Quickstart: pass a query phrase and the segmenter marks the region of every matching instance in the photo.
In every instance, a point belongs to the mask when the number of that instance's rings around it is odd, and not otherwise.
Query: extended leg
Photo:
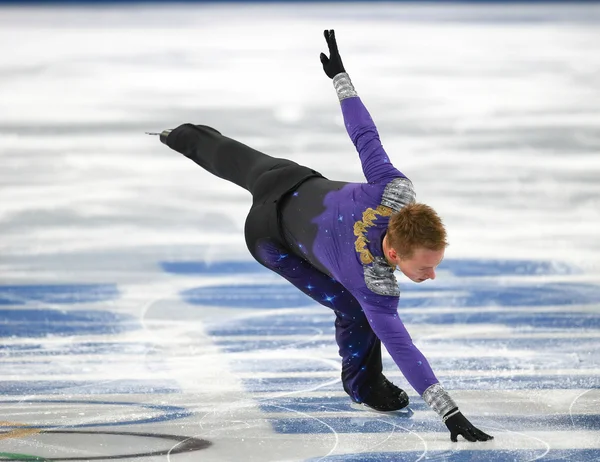
[[[171,131],[166,139],[166,144],[173,149],[184,155],[214,175],[232,182],[252,192],[257,179],[264,173],[277,167],[296,164],[289,160],[271,157],[223,135],[213,128],[201,125],[184,124]]]

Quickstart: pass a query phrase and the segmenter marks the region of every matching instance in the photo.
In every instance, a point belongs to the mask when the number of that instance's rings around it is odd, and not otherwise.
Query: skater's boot
[[[151,135],[158,135],[161,142],[166,145],[167,143],[167,139],[168,135],[172,132],[172,129],[168,129],[159,133],[151,132],[146,132],[146,134]]]
[[[388,380],[382,373],[377,379],[364,385],[361,388],[361,399],[357,399],[350,393],[348,393],[355,402],[380,412],[387,412],[396,411],[405,408],[409,403],[408,394]],[[347,393],[346,387],[344,387]]]

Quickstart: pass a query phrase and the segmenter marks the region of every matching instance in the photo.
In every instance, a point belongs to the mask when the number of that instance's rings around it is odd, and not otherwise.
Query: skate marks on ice
[[[46,285],[0,286],[3,345],[1,350],[4,374],[0,389],[5,398],[0,404],[4,421],[0,429],[3,449],[0,460],[136,460],[141,457],[152,461],[173,457],[177,460],[198,460],[195,452],[203,450],[202,460],[235,460],[241,451],[255,452],[254,460],[264,460],[257,447],[271,439],[272,428],[263,416],[256,412],[256,400],[225,386],[223,374],[213,390],[205,385],[207,378],[220,373],[215,361],[223,363],[224,357],[198,337],[201,326],[189,318],[179,322],[171,312],[178,300],[156,299],[142,304],[129,284],[110,285],[111,291],[100,285]],[[145,292],[174,294],[175,282],[164,286],[158,285]],[[322,384],[302,390],[310,393],[340,380],[327,378]],[[332,450],[327,438],[309,446]],[[284,458],[283,449],[268,452],[276,461]],[[163,316],[155,316],[164,308],[171,313],[171,323]],[[322,360],[331,371],[338,361]],[[278,441],[282,448],[289,444],[285,434]],[[127,315],[121,316],[124,307],[129,307]],[[140,311],[130,309],[131,305],[141,307]],[[321,449],[306,454],[324,453]],[[302,448],[309,445],[301,442],[297,447]],[[136,311],[141,317],[131,315]]]
[[[144,312],[141,322],[129,317],[110,317],[111,310],[99,309],[127,294],[128,288],[120,285],[103,297],[86,295],[86,290],[107,293],[93,285],[85,289],[73,284],[71,296],[62,286],[54,291],[34,286],[16,291],[12,285],[5,290],[6,311],[19,307],[45,307],[23,327],[22,319],[5,315],[5,321],[24,330],[4,348],[7,367],[30,373],[32,380],[2,381],[2,393],[19,400],[2,404],[16,411],[5,413],[15,425],[6,431],[45,430],[16,441],[35,444],[30,452],[15,447],[10,453],[48,455],[52,441],[63,441],[70,458],[77,447],[70,439],[73,434],[63,432],[107,426],[133,427],[143,434],[146,426],[166,425],[154,433],[173,436],[172,424],[180,421],[187,437],[215,442],[220,458],[225,440],[238,450],[269,441],[269,449],[261,448],[262,457],[270,454],[271,460],[285,460],[284,448],[294,447],[303,458],[357,458],[414,460],[440,456],[444,460],[519,460],[592,458],[598,435],[598,389],[580,389],[598,383],[598,344],[594,345],[595,323],[585,330],[576,318],[583,315],[598,316],[593,309],[600,301],[592,285],[570,281],[580,272],[560,266],[524,262],[509,271],[504,263],[489,261],[485,276],[464,275],[464,262],[448,260],[444,269],[453,280],[440,291],[435,285],[423,286],[406,298],[408,308],[400,310],[416,341],[429,357],[443,382],[447,384],[470,417],[497,437],[493,443],[477,448],[449,445],[444,428],[417,396],[411,395],[413,416],[384,416],[354,409],[339,387],[339,362],[333,338],[332,314],[310,300],[293,302],[277,293],[288,289],[275,278],[264,285],[265,273],[254,279],[252,265],[230,263],[224,266],[242,271],[225,274],[218,270],[195,274],[189,261],[185,275],[173,273],[183,306],[187,306],[186,324],[197,314],[220,351],[196,347],[187,354],[169,354],[181,370],[188,364],[200,365],[212,356],[225,358],[247,393],[216,405],[186,396],[181,380],[167,380],[160,374],[145,374],[147,378],[98,380],[102,367],[96,363],[109,358],[116,369],[132,368],[132,362],[142,359],[146,368],[160,372],[164,366],[155,351],[157,343],[167,344],[158,322],[169,318],[176,323],[180,313],[173,301],[154,300]],[[513,283],[526,288],[541,276],[557,278],[563,290],[548,293],[547,307],[535,301],[530,306],[522,304],[522,292],[510,290]],[[476,306],[481,280],[496,272],[498,289],[514,295],[515,299],[496,298],[494,306]],[[245,286],[272,287],[271,297],[263,297],[263,309],[249,309],[243,305],[254,300],[250,291],[241,290]],[[199,282],[212,295],[219,310],[187,296]],[[113,449],[128,449],[127,454],[140,454],[136,440],[127,437],[125,447],[115,435]],[[387,357],[386,369],[394,381],[410,391]],[[89,341],[95,325],[116,326],[112,335],[100,329],[100,338]],[[461,320],[423,318],[423,312],[435,315],[451,312]],[[574,321],[546,322],[558,313],[568,313]],[[507,320],[492,313],[512,309],[515,317]],[[485,323],[469,314],[482,310],[490,315]],[[236,303],[225,304],[217,295],[223,289]],[[52,365],[56,380],[42,372],[43,364]],[[192,333],[197,326],[191,325],[187,329],[175,328],[178,335]],[[73,369],[83,366],[85,372],[73,381]],[[94,447],[90,434],[77,440]],[[83,341],[72,341],[79,326]],[[519,274],[518,282],[507,278],[509,272]],[[61,317],[47,315],[50,308],[61,313]],[[89,449],[83,457],[101,457]],[[77,399],[82,395],[95,397],[98,401]],[[180,348],[191,348],[192,342],[185,341]],[[166,451],[160,443],[153,452]],[[233,430],[239,437],[228,440]],[[95,313],[83,318],[81,311]],[[166,314],[158,317],[161,305]],[[152,405],[159,400],[169,405]],[[143,335],[128,337],[141,330]],[[138,419],[126,418],[141,413]]]
[[[190,6],[8,9],[0,14],[4,62],[0,67],[0,155],[2,159],[1,270],[12,283],[0,288],[3,435],[0,460],[111,459],[161,461],[286,460],[598,461],[598,278],[567,265],[535,260],[548,257],[597,262],[598,137],[597,120],[598,8],[528,7],[524,23],[518,8],[403,6],[376,9],[371,5],[315,7],[297,11],[235,6],[239,19],[222,22],[229,9]],[[322,45],[319,21],[338,21],[357,86],[374,117],[390,155],[414,180],[420,199],[437,207],[453,233],[452,252],[478,259],[454,260],[434,285],[402,285],[402,318],[467,415],[497,437],[486,445],[450,444],[445,428],[415,395],[411,395],[412,416],[387,417],[353,409],[341,388],[331,314],[247,262],[234,262],[245,249],[240,235],[249,200],[245,192],[208,177],[142,133],[179,121],[206,122],[267,152],[311,165],[332,178],[361,181],[360,167],[347,140],[331,88],[324,84],[314,50]],[[213,442],[200,451],[176,453],[184,438]],[[384,365],[393,380],[409,390],[388,357]],[[201,256],[202,264],[180,260],[188,253]],[[489,260],[488,255],[531,260]],[[147,452],[164,455],[132,459]],[[252,88],[240,85],[240,74]]]
[[[170,397],[182,392],[177,381],[160,372],[165,359],[156,354],[156,339],[144,332],[142,320],[132,312],[123,312],[122,306],[128,290],[125,284],[71,284],[0,285],[0,352],[3,375],[0,384],[2,419],[0,423],[1,460],[80,461],[95,460],[155,460],[172,455],[191,454],[210,447],[210,440],[185,435],[182,424],[194,414],[186,405],[176,405]]]
[[[185,277],[200,277],[203,287],[183,289],[180,294],[187,304],[198,307],[219,306],[236,314],[224,322],[210,319],[206,323],[215,343],[229,356],[230,365],[253,395],[276,433],[296,436],[330,435],[342,454],[323,455],[313,460],[420,460],[424,457],[450,461],[521,460],[595,460],[599,450],[600,416],[597,405],[600,398],[600,346],[597,342],[600,298],[600,285],[578,282],[581,271],[571,266],[551,262],[487,260],[446,260],[440,268],[449,281],[416,287],[403,284],[401,315],[441,379],[455,395],[465,413],[482,428],[496,435],[496,440],[475,450],[467,445],[449,446],[460,450],[448,450],[445,429],[417,396],[411,395],[410,414],[390,416],[353,408],[336,379],[328,385],[325,380],[339,378],[339,366],[332,368],[320,362],[324,359],[337,360],[332,314],[286,285],[273,278],[257,264],[245,262],[219,263],[213,266],[200,262],[163,262],[164,271]],[[385,358],[385,368],[396,383],[410,390],[389,358]],[[260,274],[259,283],[240,283],[240,279]],[[349,451],[351,438],[361,448],[354,456]],[[418,439],[421,450],[409,452],[414,438]],[[590,400],[574,405],[588,395]]]
[[[6,309],[45,307],[23,327],[22,319],[5,315],[5,322],[24,329],[5,349],[6,364],[30,374],[31,380],[3,381],[2,393],[19,401],[2,403],[8,420],[16,425],[7,431],[42,430],[22,440],[33,445],[28,452],[16,447],[10,453],[60,457],[48,441],[63,442],[65,458],[84,450],[71,440],[74,431],[86,449],[82,458],[101,457],[91,435],[82,431],[113,431],[113,427],[126,427],[123,432],[148,434],[144,427],[151,426],[160,435],[182,435],[168,431],[176,421],[188,429],[183,436],[222,443],[234,429],[240,436],[230,443],[239,449],[268,438],[271,449],[260,449],[274,460],[284,460],[285,447],[293,446],[304,457],[333,457],[354,447],[358,454],[370,451],[374,457],[386,457],[402,448],[410,458],[428,457],[440,447],[447,451],[446,430],[416,396],[412,396],[413,417],[388,417],[352,409],[339,384],[339,362],[334,344],[331,313],[316,304],[292,307],[286,297],[264,297],[264,310],[232,306],[218,311],[223,322],[216,322],[215,311],[186,297],[200,278],[204,288],[225,285],[230,296],[243,298],[247,292],[237,291],[235,283],[252,274],[247,266],[232,264],[244,273],[193,275],[177,276],[182,302],[204,319],[210,335],[249,394],[218,405],[186,398],[180,380],[166,380],[159,374],[144,374],[148,378],[97,380],[102,368],[97,364],[109,357],[114,368],[142,372],[131,365],[140,359],[153,371],[161,372],[161,356],[151,352],[159,341],[166,344],[152,317],[158,313],[148,307],[141,322],[131,318],[110,316],[110,306],[130,290],[123,285],[109,291],[72,285],[72,294],[62,286],[53,291],[39,286],[21,287],[17,297],[13,285],[5,289]],[[535,433],[542,425],[559,435],[571,428],[587,437],[578,443],[584,447],[598,433],[592,393],[582,394],[579,381],[563,373],[580,360],[568,355],[557,358],[552,365],[539,365],[546,378],[534,375],[527,365],[540,359],[538,340],[546,340],[555,353],[566,346],[559,334],[568,332],[574,345],[586,340],[574,338],[581,326],[561,325],[532,330],[528,323],[501,325],[494,317],[486,327],[494,336],[480,334],[479,347],[500,360],[477,360],[465,347],[465,336],[457,324],[450,333],[447,322],[440,323],[441,331],[415,318],[410,328],[432,348],[431,357],[445,383],[450,382],[459,399],[484,428],[499,433],[491,450],[481,450],[473,455],[493,460],[486,452],[500,449],[522,460],[543,454],[547,448],[537,441],[552,441],[553,435]],[[545,412],[543,407],[515,412],[532,397],[516,402],[515,392],[525,388],[549,393],[540,402],[552,399],[562,406]],[[133,435],[118,437],[105,434],[106,451],[114,455],[143,454]],[[575,314],[597,301],[591,289],[569,306],[562,292],[553,298],[557,307]],[[461,294],[462,300],[474,300],[467,292],[479,282],[462,283],[457,275],[457,288],[450,285],[446,294]],[[428,291],[416,295],[413,310],[444,310],[442,297],[436,307],[426,303]],[[212,353],[194,349],[190,354],[196,365]],[[386,367],[393,379],[409,390],[387,358]],[[444,353],[450,344],[460,359],[451,364]],[[548,308],[534,304],[532,308],[539,317],[552,315]],[[471,406],[485,398],[489,417]],[[165,452],[164,438],[153,445],[153,453]],[[94,331],[95,325],[116,326],[111,336],[106,330]],[[187,359],[181,352],[173,356],[181,369]],[[494,400],[480,393],[481,388],[494,390]],[[74,368],[83,367],[80,380],[73,380]],[[42,368],[44,364],[52,366],[56,381]],[[176,331],[181,335],[194,331],[195,325],[184,331],[179,325]],[[585,364],[588,379],[598,372]],[[111,294],[103,297],[86,295],[86,291]],[[596,360],[597,352],[592,351],[584,363]],[[571,396],[567,410],[560,395]],[[446,272],[453,273],[455,264],[448,260]],[[470,453],[458,453],[452,457],[462,460]],[[56,310],[63,317],[49,316],[48,310]],[[465,325],[477,329],[482,326],[477,322]],[[286,287],[272,280],[269,286]],[[73,341],[79,328],[81,341]],[[505,342],[515,336],[516,345]],[[517,306],[517,311],[527,310],[528,306]],[[564,272],[567,279],[577,272]],[[524,267],[540,268],[528,262]],[[88,339],[96,333],[103,338]],[[532,345],[537,349],[524,355]],[[163,309],[173,308],[172,300]],[[82,317],[81,311],[95,314]],[[516,380],[525,373],[525,382]],[[416,454],[407,450],[418,446]],[[171,311],[172,321],[179,315]],[[164,400],[168,405],[152,404]]]

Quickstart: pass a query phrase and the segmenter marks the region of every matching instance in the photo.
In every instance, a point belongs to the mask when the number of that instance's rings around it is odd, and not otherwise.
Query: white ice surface
[[[600,9],[599,5],[545,6],[330,5],[286,6],[199,5],[0,8],[0,284],[117,283],[121,297],[108,303],[64,305],[28,302],[25,308],[68,310],[108,310],[141,319],[142,329],[118,334],[2,338],[5,349],[39,345],[43,354],[4,355],[0,384],[52,380],[67,384],[59,394],[29,393],[6,395],[0,409],[11,432],[0,437],[3,452],[59,458],[160,450],[175,443],[129,436],[16,433],[17,424],[58,429],[75,425],[136,420],[161,414],[153,408],[92,403],[97,401],[179,406],[194,413],[185,418],[149,424],[91,427],[91,431],[153,432],[206,438],[215,444],[204,451],[145,458],[150,461],[242,460],[271,461],[317,459],[336,454],[405,451],[409,460],[425,460],[444,450],[449,460],[465,460],[453,449],[497,452],[498,460],[542,460],[553,450],[566,450],[553,460],[600,460],[600,434],[597,423],[587,430],[575,426],[577,418],[600,418],[599,329],[521,331],[499,324],[414,324],[409,331],[432,362],[481,357],[470,366],[444,370],[443,376],[496,380],[495,390],[458,389],[453,394],[463,410],[497,438],[486,445],[451,444],[431,411],[417,408],[413,419],[429,422],[432,431],[414,432],[400,421],[337,408],[306,412],[281,405],[285,398],[342,399],[337,352],[331,330],[315,327],[311,334],[263,336],[262,340],[286,345],[227,352],[209,331],[233,324],[235,318],[292,314],[322,320],[329,314],[320,306],[275,310],[251,310],[187,305],[178,295],[181,290],[220,283],[282,283],[265,275],[178,276],[162,272],[159,261],[249,261],[242,233],[250,198],[246,192],[207,173],[144,134],[188,122],[206,124],[267,153],[306,164],[335,180],[363,181],[358,158],[345,132],[335,93],[317,58],[325,50],[322,29],[335,27],[345,65],[377,125],[385,147],[395,165],[413,180],[419,200],[434,206],[448,226],[450,244],[445,258],[524,259],[556,261],[581,268],[581,274],[530,277],[531,282],[600,283]],[[530,374],[587,378],[591,386],[533,390],[512,388],[512,378]],[[130,380],[176,384],[180,392],[104,394],[85,389]],[[338,418],[391,422],[389,432],[342,432],[327,419]],[[276,433],[271,421],[283,418],[312,420],[330,429],[322,433]],[[586,355],[587,342],[563,351],[550,346],[522,347],[509,342],[536,338],[589,340],[594,356]],[[292,382],[281,389],[247,390],[244,379],[288,378]],[[132,350],[112,354],[103,350],[73,353],[85,344],[130,345]],[[518,429],[520,417],[548,414],[548,427]],[[461,313],[461,307],[445,306],[443,300],[427,313]],[[292,372],[284,367],[303,361],[316,366],[314,371]],[[500,358],[511,367],[481,370],[477,365]],[[573,419],[573,429],[553,427],[551,418]],[[598,316],[599,303],[570,308]],[[408,387],[386,356],[388,375]],[[518,307],[481,307],[491,313],[519,311]],[[258,338],[222,335],[219,341],[251,341]],[[564,306],[549,306],[529,310],[562,313]],[[593,455],[568,455],[578,449],[597,450]],[[521,277],[503,277],[493,281],[519,283]],[[280,411],[259,409],[261,403],[280,407]],[[405,315],[417,315],[420,308],[406,308]],[[483,342],[471,345],[473,334]]]

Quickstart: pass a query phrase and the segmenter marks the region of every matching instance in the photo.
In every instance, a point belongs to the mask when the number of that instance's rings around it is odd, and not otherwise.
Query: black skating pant
[[[381,352],[381,343],[372,330],[357,300],[339,283],[290,250],[284,239],[279,222],[279,207],[286,195],[309,178],[321,175],[313,170],[286,159],[274,158],[224,136],[213,128],[200,125],[184,124],[171,132],[166,140],[168,146],[184,155],[214,175],[232,182],[246,189],[252,194],[253,203],[245,224],[245,237],[248,248],[253,257],[264,266],[280,275],[317,302],[334,310],[335,314],[336,339],[342,359],[342,381],[346,392],[356,400],[361,402],[369,383],[382,373]]]

